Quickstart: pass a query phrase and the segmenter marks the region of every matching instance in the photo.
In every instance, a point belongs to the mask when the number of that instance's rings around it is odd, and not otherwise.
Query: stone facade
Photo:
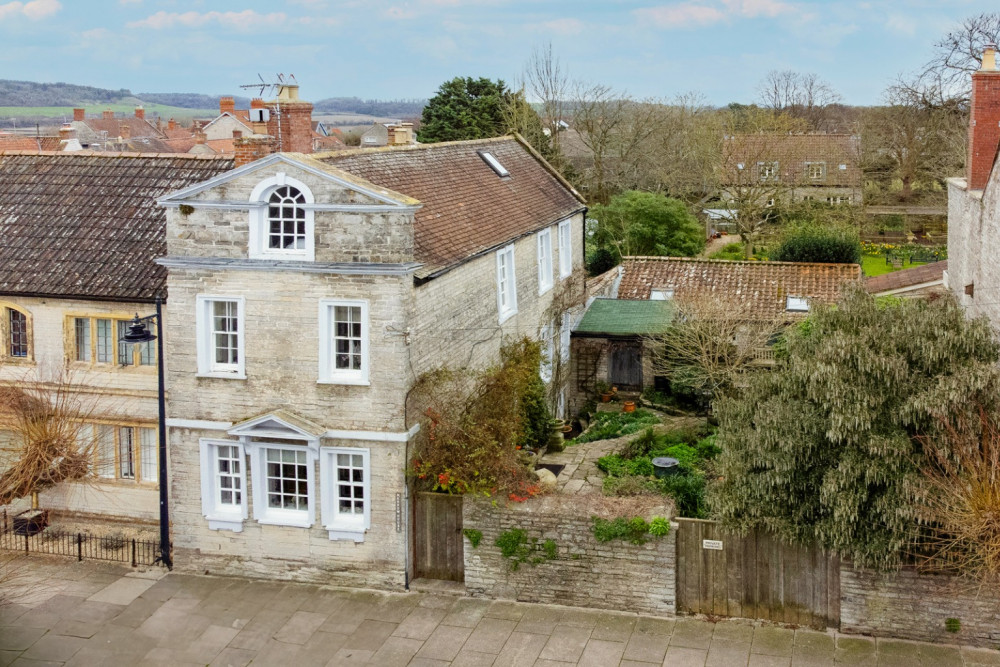
[[[975,583],[943,575],[922,575],[909,571],[884,575],[855,570],[847,564],[841,567],[841,631],[934,642],[967,644],[995,648],[1000,640],[1000,595],[994,590],[980,589]],[[960,628],[957,632],[948,632],[945,621],[950,618],[959,620]]]
[[[97,301],[19,296],[0,296],[0,309],[14,307],[27,314],[31,346],[27,358],[7,358],[0,362],[0,383],[18,383],[27,381],[68,382],[80,397],[81,406],[93,416],[89,422],[157,429],[157,375],[155,365],[121,366],[117,362],[101,363],[75,360],[74,318],[131,319],[135,313],[148,314],[154,309],[149,303]],[[158,494],[156,481],[141,482],[135,479],[109,479],[96,477],[84,483],[66,483],[43,492],[40,497],[40,506],[58,513],[126,520],[154,521],[158,515]]]
[[[948,180],[948,268],[945,279],[946,286],[966,308],[971,317],[986,315],[995,326],[1000,324],[1000,248],[995,239],[1000,238],[1000,170],[994,170],[984,191],[969,190],[965,179],[954,178]]]
[[[483,538],[476,549],[465,538],[465,583],[470,596],[513,599],[521,601],[618,610],[672,617],[676,610],[676,524],[671,524],[671,533],[661,538],[654,538],[640,546],[620,540],[599,543],[593,536],[591,518],[583,507],[566,505],[566,498],[551,497],[532,500],[522,504],[494,505],[487,500],[466,497],[463,510],[464,528],[480,530]],[[550,539],[557,543],[557,558],[536,564],[524,563],[513,572],[495,544],[500,533],[512,529],[521,529],[540,542]]]
[[[518,312],[501,323],[498,312],[496,251],[481,252],[429,281],[415,281],[414,214],[421,204],[301,155],[275,155],[248,169],[166,202],[169,287],[167,346],[169,399],[172,534],[177,568],[395,589],[403,586],[409,564],[406,465],[409,442],[419,427],[416,416],[406,414],[407,393],[421,373],[442,366],[485,366],[495,362],[503,339],[537,335],[548,322],[557,350],[561,312],[583,300],[583,214],[572,217],[573,272],[559,280],[558,244],[553,244],[554,287],[538,295],[537,229],[513,239]],[[263,473],[253,451],[271,443],[306,447],[307,442],[238,430],[265,414],[284,424],[307,423],[320,461],[331,448],[366,453],[370,526],[347,537],[328,528],[320,495],[338,487],[315,459],[310,460],[309,504],[314,516],[309,525],[279,525],[262,519],[263,508],[255,506],[255,484],[262,484]],[[310,260],[248,259],[254,214],[253,191],[265,182],[292,184],[311,193],[313,256]],[[326,299],[366,303],[368,368],[364,381],[345,383],[323,378],[320,303]],[[226,377],[213,376],[199,367],[198,296],[238,300],[242,304],[243,372]],[[228,522],[212,520],[204,508],[206,447],[241,443],[246,500],[245,518]],[[558,395],[558,378],[551,384],[554,401]],[[556,239],[558,221],[552,221],[551,236]]]

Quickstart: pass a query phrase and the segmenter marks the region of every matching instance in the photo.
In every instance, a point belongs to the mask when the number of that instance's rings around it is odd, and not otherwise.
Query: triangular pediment
[[[228,430],[228,434],[237,437],[270,438],[289,439],[309,441],[315,441],[323,435],[326,429],[306,419],[284,410],[278,410],[238,423]]]

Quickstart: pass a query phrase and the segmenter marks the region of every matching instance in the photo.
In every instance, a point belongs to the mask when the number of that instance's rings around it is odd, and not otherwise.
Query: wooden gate
[[[612,345],[610,357],[610,381],[613,386],[629,389],[642,389],[642,357],[640,345],[634,344],[625,344],[617,343]]]
[[[808,547],[787,545],[768,534],[752,533],[743,538],[724,532],[718,522],[678,518],[677,551],[677,607],[679,611],[723,616],[762,619],[810,626],[821,629],[840,626],[840,605],[839,558],[815,546]]]
[[[464,542],[462,533],[463,521],[462,511],[463,501],[462,496],[427,492],[417,492],[414,499],[414,577],[419,577],[464,582]]]

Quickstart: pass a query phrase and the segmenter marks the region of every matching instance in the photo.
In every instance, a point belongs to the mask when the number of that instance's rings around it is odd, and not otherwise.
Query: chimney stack
[[[114,119],[114,113],[112,110],[108,109],[103,111],[102,116],[103,120],[110,120]]]
[[[207,136],[205,132],[200,129],[194,132],[195,144],[200,145],[205,144],[207,140]]]
[[[235,105],[234,98],[230,96],[225,97],[220,97],[219,108],[220,115],[224,113],[228,113],[233,114],[235,110]]]
[[[313,108],[312,104],[299,98],[299,86],[295,84],[281,84],[277,99],[266,104],[270,112],[266,133],[275,138],[278,150],[284,152],[296,152],[308,154],[313,152],[312,120],[311,115]]]
[[[125,122],[119,122],[119,137],[126,141],[130,139],[130,126]]]
[[[135,118],[143,120],[145,117],[145,109],[140,105],[135,107],[135,111],[134,112]]]
[[[971,190],[981,190],[985,188],[994,165],[1000,140],[1000,71],[997,67],[996,57],[997,45],[988,43],[984,48],[981,68],[972,75],[972,93],[971,97],[967,168],[967,187]]]
[[[72,125],[68,123],[64,123],[59,130],[60,145],[62,151],[78,151],[83,149],[76,137],[76,132]]]
[[[73,108],[73,117],[74,121],[81,121],[85,120],[85,109],[81,108]]]
[[[170,131],[174,130],[178,127],[177,126],[175,119],[171,118],[168,121],[167,129]]]

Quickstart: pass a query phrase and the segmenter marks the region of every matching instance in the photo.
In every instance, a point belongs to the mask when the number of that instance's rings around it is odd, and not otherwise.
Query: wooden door
[[[641,349],[638,344],[628,343],[630,344],[614,344],[611,349],[610,362],[610,381],[613,386],[626,389],[637,390],[642,389],[642,358]]]
[[[462,533],[463,521],[462,512],[463,500],[462,496],[425,492],[417,492],[414,499],[414,578],[428,578],[464,582],[464,542]]]

